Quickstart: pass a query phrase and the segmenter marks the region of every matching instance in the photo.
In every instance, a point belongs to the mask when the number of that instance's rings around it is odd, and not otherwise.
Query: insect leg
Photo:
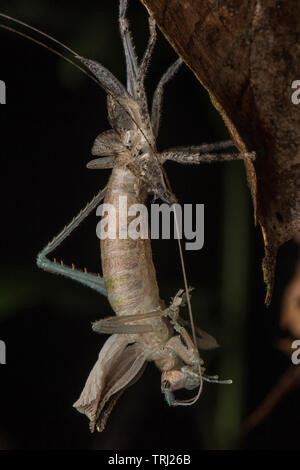
[[[178,58],[167,70],[163,75],[160,80],[158,84],[154,93],[152,104],[151,117],[151,121],[154,135],[155,139],[158,135],[158,133],[160,122],[162,103],[164,87],[168,81],[172,78],[179,68],[182,63],[182,59]]]
[[[127,4],[127,0],[121,0],[119,8],[119,19],[120,31],[124,49],[126,61],[127,77],[127,90],[134,98],[136,95],[136,86],[137,62],[137,58],[134,49],[129,27],[128,21],[126,17]]]
[[[125,88],[122,84],[108,69],[98,62],[96,61],[79,56],[76,58],[81,61],[90,71],[97,79],[104,90],[109,94],[116,98],[120,102],[125,99],[126,100],[130,100],[130,97],[127,92]]]
[[[184,299],[182,298],[184,293],[183,288],[177,292],[169,307],[162,312],[162,315],[169,317],[171,323],[175,331],[179,333],[179,335],[174,336],[169,339],[165,346],[167,348],[174,350],[177,354],[185,363],[189,364],[194,363],[195,360],[199,360],[198,352],[189,334],[185,328],[180,324],[178,320],[179,314],[179,309],[184,303]],[[180,340],[183,339],[184,343]]]
[[[190,147],[185,148],[183,147],[180,149],[171,149],[164,152],[160,154],[160,159],[163,164],[166,160],[176,161],[174,162],[185,164],[196,164],[203,163],[220,161],[243,160],[247,159],[253,161],[255,158],[255,152],[244,152],[233,154],[214,154],[206,153],[202,154],[200,150],[194,150],[198,147]]]
[[[180,152],[184,151],[185,152],[194,154],[195,153],[201,153],[201,154],[215,151],[233,147],[235,146],[234,142],[231,140],[227,140],[225,141],[221,141],[213,143],[206,144],[206,143],[199,145],[194,145],[183,147],[174,147],[166,150],[165,152]]]
[[[151,57],[156,40],[156,23],[154,17],[150,15],[148,18],[149,24],[149,30],[150,34],[146,50],[143,57],[138,69],[137,82],[137,88],[143,88],[144,81],[145,79],[150,62]]]
[[[92,210],[96,208],[99,203],[105,196],[106,188],[105,188],[100,191],[84,209],[60,232],[37,256],[37,265],[46,271],[62,275],[77,281],[89,287],[106,296],[108,296],[104,285],[104,281],[95,274],[88,273],[74,269],[73,267],[69,267],[49,260],[47,256],[60,245],[83,220],[89,215]]]
[[[174,336],[169,339],[165,345],[165,349],[171,349],[177,356],[181,358],[184,363],[188,365],[195,365],[195,363],[199,363],[202,365],[204,362],[199,356],[187,331],[183,327],[184,333],[182,330],[181,333],[184,338],[186,345],[184,345],[179,335]]]
[[[156,25],[153,15],[148,17],[149,26],[149,30],[150,34],[146,50],[139,66],[138,69],[136,81],[136,93],[140,103],[142,109],[142,113],[148,121],[148,108],[147,99],[144,87],[144,83],[147,71],[149,66],[152,53],[156,40]],[[150,125],[150,121],[148,124]]]

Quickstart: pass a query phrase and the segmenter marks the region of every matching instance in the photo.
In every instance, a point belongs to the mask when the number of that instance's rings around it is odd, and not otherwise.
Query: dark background
[[[1,78],[7,85],[7,104],[1,107],[1,202],[0,337],[7,344],[7,365],[0,365],[0,449],[292,449],[298,447],[299,413],[299,391],[285,398],[268,419],[247,436],[242,433],[242,421],[256,407],[289,364],[288,360],[274,348],[274,340],[280,333],[278,326],[282,291],[293,272],[296,248],[292,241],[280,250],[273,301],[268,311],[264,306],[264,288],[260,264],[263,254],[263,243],[260,230],[254,228],[252,205],[242,162],[185,167],[170,163],[165,168],[180,203],[205,203],[205,245],[201,251],[187,251],[185,258],[190,284],[196,288],[192,298],[197,325],[215,335],[222,347],[205,355],[208,373],[235,380],[232,386],[206,385],[198,403],[190,408],[169,408],[160,394],[160,372],[150,363],[143,376],[118,402],[103,434],[89,434],[87,419],[72,408],[105,339],[92,333],[90,322],[113,313],[106,299],[70,281],[38,270],[35,264],[36,254],[92,197],[107,181],[110,171],[94,172],[85,169],[94,137],[108,128],[105,93],[81,73],[46,50],[8,31],[0,30]],[[61,40],[83,56],[99,60],[125,82],[125,64],[117,23],[118,0],[74,2],[26,1],[1,1],[1,12],[21,19]],[[210,102],[208,94],[184,65],[166,89],[158,148],[218,141],[229,137],[225,126]],[[94,213],[57,252],[56,257],[92,272],[100,270],[99,242],[95,235],[96,217]],[[162,298],[167,301],[183,284],[176,242],[156,241],[153,245],[153,253]],[[147,91],[151,95],[159,78],[176,56],[160,33],[147,82]],[[130,0],[129,16],[138,54],[142,55],[148,36],[146,12],[137,0]],[[15,26],[1,19],[0,23]]]

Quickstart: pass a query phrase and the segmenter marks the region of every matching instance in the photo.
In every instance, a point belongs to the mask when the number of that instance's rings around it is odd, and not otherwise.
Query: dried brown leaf
[[[141,0],[153,15],[165,36],[208,91],[214,105],[221,114],[240,152],[255,151],[257,155],[255,162],[245,161],[248,181],[253,199],[255,220],[261,225],[265,246],[265,257],[263,261],[263,269],[267,290],[266,303],[270,302],[272,291],[276,258],[279,247],[300,231],[300,105],[292,104],[292,81],[299,79],[300,47],[300,2],[296,0],[276,1],[272,0],[191,0]]]

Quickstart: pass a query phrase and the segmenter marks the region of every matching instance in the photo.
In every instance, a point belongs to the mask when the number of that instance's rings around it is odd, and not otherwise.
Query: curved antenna
[[[63,55],[63,54],[40,41],[22,32],[8,26],[0,23],[0,27],[4,29],[14,33],[31,41],[48,50],[66,61],[81,71],[91,79],[99,86],[100,86],[99,82],[90,74],[82,67],[77,64],[71,59]],[[0,12],[0,16],[4,16],[1,14]]]
[[[77,55],[75,51],[74,51],[69,47],[64,44],[50,35],[22,21],[8,15],[1,13],[0,12],[0,16],[11,21],[26,27],[27,28],[40,34],[40,35],[45,37],[56,43],[62,47],[69,52],[70,52],[74,55]]]

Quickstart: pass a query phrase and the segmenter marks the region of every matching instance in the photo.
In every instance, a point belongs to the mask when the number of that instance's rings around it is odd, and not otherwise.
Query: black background
[[[81,73],[44,49],[8,31],[0,30],[1,78],[7,85],[7,104],[1,107],[1,202],[0,337],[7,344],[7,364],[0,366],[0,449],[250,449],[292,449],[298,447],[299,403],[297,391],[285,398],[268,419],[247,436],[242,433],[242,421],[260,402],[290,362],[273,348],[274,339],[280,334],[278,324],[282,291],[293,271],[296,248],[292,242],[280,249],[273,302],[268,310],[264,307],[264,288],[260,264],[263,254],[263,243],[260,230],[254,228],[252,205],[242,162],[212,164],[199,167],[183,167],[170,163],[165,168],[180,203],[205,203],[205,245],[201,251],[187,251],[185,258],[190,284],[194,286],[193,304],[197,323],[218,338],[222,348],[206,355],[209,371],[234,380],[232,387],[207,385],[198,403],[190,408],[169,408],[161,396],[159,371],[150,363],[141,380],[125,393],[115,407],[104,433],[90,435],[86,418],[75,411],[72,407],[105,339],[92,333],[89,322],[112,313],[106,299],[72,282],[38,270],[35,265],[36,254],[92,197],[107,181],[110,171],[94,172],[85,169],[94,137],[108,128],[105,93]],[[66,43],[82,55],[99,60],[125,82],[125,65],[117,21],[118,2],[105,0],[97,3],[87,0],[83,3],[15,0],[1,3],[1,11],[28,22]],[[225,126],[210,102],[208,94],[184,65],[166,89],[158,148],[218,141],[229,137]],[[100,269],[99,243],[95,235],[96,217],[94,213],[57,252],[57,257],[93,272]],[[162,299],[168,300],[183,284],[176,243],[171,241],[158,241],[153,244],[153,252]],[[150,97],[160,76],[176,56],[160,33],[146,84]],[[143,52],[148,35],[145,11],[137,0],[131,0],[129,15],[139,58]],[[15,26],[1,19],[1,23]]]

